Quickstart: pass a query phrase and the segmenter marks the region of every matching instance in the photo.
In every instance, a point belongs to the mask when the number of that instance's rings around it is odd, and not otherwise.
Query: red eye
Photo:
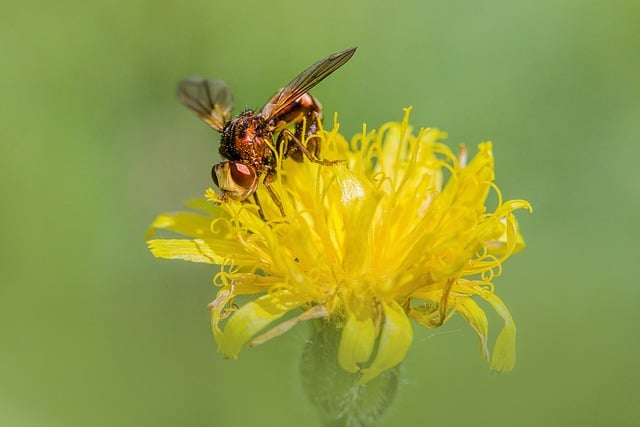
[[[245,164],[240,162],[230,162],[230,171],[231,177],[234,183],[239,186],[248,189],[253,187],[257,179],[257,174],[254,167]]]

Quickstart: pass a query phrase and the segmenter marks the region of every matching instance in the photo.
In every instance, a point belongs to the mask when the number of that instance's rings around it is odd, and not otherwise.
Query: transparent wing
[[[279,112],[312,88],[348,61],[355,54],[356,46],[338,53],[333,54],[315,63],[295,77],[289,84],[274,95],[261,110],[261,115],[268,119],[278,115]]]
[[[234,105],[234,101],[232,93],[225,83],[219,80],[212,80],[201,77],[189,77],[179,82],[177,89],[178,98],[184,105],[197,113],[202,120],[218,131],[222,131],[225,123],[229,120],[231,111]]]

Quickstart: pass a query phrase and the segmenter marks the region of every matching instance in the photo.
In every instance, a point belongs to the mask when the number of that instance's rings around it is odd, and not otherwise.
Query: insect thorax
[[[263,117],[251,110],[247,110],[225,124],[221,137],[220,150],[220,154],[229,160],[246,162],[255,166],[260,170],[260,166],[266,163],[270,163],[270,159],[273,155],[268,145],[272,136],[271,128]]]

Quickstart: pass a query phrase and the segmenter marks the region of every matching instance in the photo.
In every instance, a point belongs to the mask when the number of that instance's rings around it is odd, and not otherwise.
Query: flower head
[[[230,200],[220,203],[213,189],[208,189],[204,199],[189,204],[200,213],[161,214],[150,227],[150,238],[160,229],[186,235],[189,239],[152,239],[147,242],[154,256],[221,265],[221,270],[213,279],[220,289],[210,305],[213,331],[220,352],[227,357],[236,357],[244,345],[255,346],[281,334],[307,319],[325,318],[342,330],[337,358],[344,371],[361,374],[361,385],[402,362],[414,335],[410,319],[429,328],[436,328],[458,312],[479,336],[481,354],[495,371],[511,370],[515,360],[515,326],[507,308],[494,292],[492,279],[500,273],[503,261],[524,246],[513,211],[531,206],[524,200],[503,201],[498,187],[494,183],[494,163],[491,142],[479,143],[477,154],[468,162],[464,146],[457,155],[439,141],[447,135],[429,127],[414,133],[408,123],[409,108],[402,122],[385,123],[378,132],[364,130],[349,142],[339,133],[337,123],[333,130],[320,132],[324,159],[344,159],[343,163],[331,166],[285,159],[279,163],[277,180],[270,185],[282,203],[286,219],[261,185],[257,191],[266,222],[255,204]],[[487,317],[476,301],[485,300],[505,322],[490,354]],[[487,196],[493,191],[497,200],[493,209],[486,207]]]

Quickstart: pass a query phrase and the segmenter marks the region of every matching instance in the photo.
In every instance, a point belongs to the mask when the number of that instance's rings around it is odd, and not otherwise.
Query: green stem
[[[372,427],[376,425],[380,417],[390,404],[396,392],[399,376],[399,367],[388,370],[364,385],[355,385],[361,374],[347,372],[338,364],[338,349],[340,341],[341,331],[336,324],[326,320],[321,319],[307,322],[311,324],[311,336],[304,349],[301,364],[301,375],[304,388],[311,401],[318,410],[323,427]]]

